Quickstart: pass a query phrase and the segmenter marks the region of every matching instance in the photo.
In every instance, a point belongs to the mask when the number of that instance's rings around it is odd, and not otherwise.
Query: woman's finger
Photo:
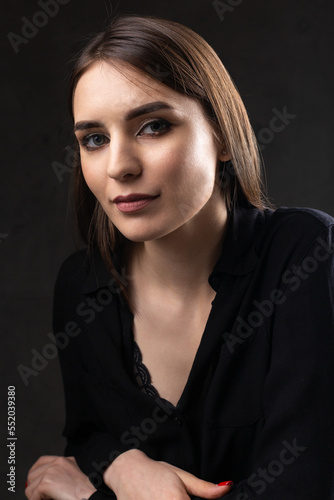
[[[211,482],[203,480],[188,472],[171,465],[167,463],[179,477],[185,486],[186,489],[189,494],[205,498],[206,499],[215,499],[220,498],[230,491],[233,485],[233,481],[226,481],[220,486]]]

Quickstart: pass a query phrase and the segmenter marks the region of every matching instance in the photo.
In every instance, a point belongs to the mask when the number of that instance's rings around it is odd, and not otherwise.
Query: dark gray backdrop
[[[120,12],[155,14],[181,22],[196,30],[212,44],[230,72],[242,95],[262,149],[266,165],[270,199],[277,205],[310,206],[334,214],[333,129],[333,3],[325,0],[227,0],[216,2],[209,0],[122,0],[59,0],[56,8],[43,15],[45,0],[1,0],[2,35],[1,94],[2,101],[1,124],[1,217],[0,226],[2,359],[1,366],[1,408],[2,452],[5,458],[1,463],[2,489],[0,497],[22,499],[27,469],[42,454],[61,454],[65,445],[61,434],[64,421],[62,386],[57,360],[45,346],[50,343],[52,292],[58,268],[65,257],[75,250],[70,225],[66,220],[68,183],[71,167],[71,125],[67,116],[66,96],[69,61],[80,45],[79,40],[88,33],[102,27],[108,14],[119,7]],[[6,441],[6,394],[8,385],[16,386],[16,494],[8,493],[5,477],[8,472]],[[50,359],[40,360],[35,375],[27,376],[25,384],[18,371],[19,364],[32,369],[32,358],[45,349]],[[29,21],[39,25],[36,31]]]

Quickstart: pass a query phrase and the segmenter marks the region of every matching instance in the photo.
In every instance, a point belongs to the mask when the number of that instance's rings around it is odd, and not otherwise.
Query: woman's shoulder
[[[262,214],[262,223],[259,227],[259,231],[255,237],[255,244],[258,255],[274,255],[277,259],[284,260],[292,257],[296,261],[304,256],[314,248],[320,245],[327,250],[328,255],[334,254],[334,219],[331,215],[316,209],[304,207],[280,207],[273,210],[265,210]]]
[[[74,278],[79,275],[86,275],[88,271],[89,267],[89,263],[88,252],[87,248],[74,252],[65,258],[65,259],[61,264],[58,272],[57,281],[62,280],[66,280],[70,281]]]
[[[327,234],[334,228],[334,218],[330,215],[322,211],[316,209],[305,207],[286,207],[282,206],[272,210],[264,210],[264,216],[265,222],[264,226],[266,237],[270,236],[278,238],[285,239],[286,245],[295,241],[304,241],[311,240],[322,234]]]
[[[297,259],[297,254],[307,250],[321,238],[327,242],[330,248],[334,247],[334,219],[331,215],[316,209],[304,207],[281,207],[274,209],[270,208],[260,209],[249,205],[245,207],[240,207],[234,212],[225,246],[228,247],[227,255],[227,260],[234,260],[239,257],[249,259],[253,255],[266,258],[273,253],[283,259],[294,252]]]
[[[100,283],[102,286],[110,280],[110,276],[99,252],[95,249],[91,251],[85,248],[70,254],[62,263],[58,272],[55,287],[57,288],[61,287],[62,288],[66,287],[72,289],[77,288],[81,290],[85,290],[85,288],[94,287],[98,288]]]
[[[304,207],[288,207],[282,206],[268,212],[272,218],[274,222],[278,223],[282,222],[286,223],[290,225],[295,225],[301,229],[305,229],[305,226],[310,227],[310,226],[320,230],[326,227],[328,227],[334,224],[334,218],[330,215],[320,210],[312,208]]]

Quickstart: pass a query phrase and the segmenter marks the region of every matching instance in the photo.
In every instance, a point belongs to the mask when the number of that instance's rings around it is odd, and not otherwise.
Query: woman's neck
[[[192,219],[176,230],[159,239],[133,244],[128,262],[129,268],[129,274],[133,276],[135,288],[140,292],[141,283],[147,291],[156,292],[163,291],[168,294],[184,299],[198,295],[208,285],[208,277],[221,253],[224,235],[227,225],[227,211],[224,203],[221,199],[221,203],[213,203],[206,207]]]

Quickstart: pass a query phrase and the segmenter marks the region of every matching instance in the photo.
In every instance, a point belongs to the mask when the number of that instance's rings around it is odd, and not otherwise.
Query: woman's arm
[[[76,462],[82,471],[89,479],[95,488],[115,498],[114,494],[103,482],[103,473],[106,467],[121,453],[128,448],[95,424],[95,415],[96,411],[86,382],[87,374],[84,367],[90,360],[90,351],[86,343],[85,318],[80,315],[77,310],[84,299],[82,291],[87,278],[85,253],[81,252],[70,256],[63,264],[58,274],[54,291],[53,320],[53,329],[55,336],[59,335],[58,351],[63,380],[66,412],[66,420],[63,434],[66,438],[65,456],[75,457]]]
[[[116,494],[118,500],[148,500],[152,499],[167,500],[188,500],[194,496],[206,499],[214,499],[221,498],[229,492],[232,485],[232,481],[226,481],[217,485],[200,479],[186,471],[164,462],[152,460],[139,450],[131,450],[124,453],[114,461],[104,473],[104,480]]]
[[[220,498],[230,489],[230,485],[216,485],[201,480],[182,470],[165,463],[152,461],[142,453],[136,450],[129,453],[130,457],[122,457],[122,466],[117,465],[118,470],[114,470],[110,477],[110,481],[116,492],[118,500],[127,500],[134,499],[139,500],[149,498],[181,500],[189,499],[188,493],[200,495],[208,499]],[[107,500],[111,498],[109,494],[97,491],[92,485],[87,476],[81,472],[73,457],[43,456],[37,460],[28,473],[27,484],[25,492],[28,500]],[[126,479],[122,485],[122,476]],[[123,468],[126,460],[126,469]],[[131,487],[135,483],[135,488]]]
[[[262,394],[264,422],[260,436],[256,444],[252,468],[247,476],[226,496],[226,500],[282,500],[328,500],[333,498],[334,490],[334,311],[334,230],[332,225],[316,236],[297,261],[292,263],[282,277],[282,302],[268,318],[268,341],[271,347],[271,356]]]

